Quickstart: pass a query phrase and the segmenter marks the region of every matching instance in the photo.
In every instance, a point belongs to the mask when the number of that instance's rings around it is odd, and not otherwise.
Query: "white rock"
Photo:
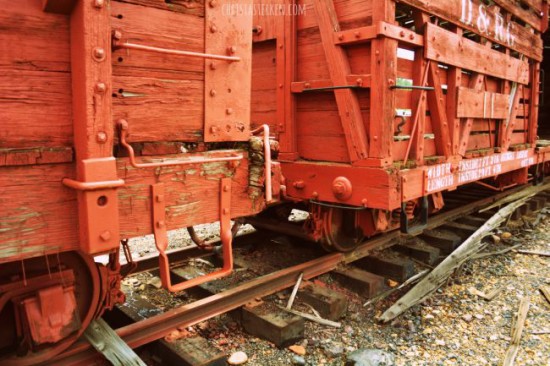
[[[229,365],[240,365],[245,363],[248,361],[248,357],[245,352],[239,351],[232,354],[227,361]]]

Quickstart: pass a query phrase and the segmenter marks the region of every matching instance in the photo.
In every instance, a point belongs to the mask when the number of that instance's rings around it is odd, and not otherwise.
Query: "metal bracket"
[[[406,202],[401,202],[400,226],[400,230],[402,233],[409,234],[415,233],[420,231],[427,227],[428,219],[428,196],[422,196],[421,201],[420,224],[410,227],[410,223],[406,211]]]
[[[171,292],[178,292],[212,280],[227,276],[232,272],[233,266],[232,244],[231,221],[231,178],[222,178],[220,181],[220,238],[222,243],[223,257],[223,265],[222,269],[208,274],[175,284],[171,283],[169,258],[166,252],[168,245],[168,241],[166,223],[166,217],[165,188],[163,183],[159,183],[152,185],[152,222],[156,246],[159,252],[159,268],[162,285],[166,289]]]

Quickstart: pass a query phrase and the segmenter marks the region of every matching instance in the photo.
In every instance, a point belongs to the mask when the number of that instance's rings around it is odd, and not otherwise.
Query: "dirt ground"
[[[512,252],[506,254],[490,256],[470,261],[449,281],[448,285],[422,304],[414,307],[389,324],[380,324],[375,319],[405,292],[396,294],[372,306],[363,307],[365,300],[352,293],[346,292],[350,300],[348,310],[341,322],[342,327],[338,329],[307,322],[305,339],[297,344],[304,347],[306,354],[299,356],[287,348],[280,349],[265,341],[248,335],[226,315],[197,327],[204,330],[213,345],[230,354],[237,351],[244,351],[248,357],[247,365],[344,365],[349,354],[358,349],[376,349],[385,351],[394,356],[396,365],[501,365],[511,341],[511,329],[521,298],[529,297],[530,306],[515,365],[550,365],[550,304],[540,293],[541,286],[550,285],[550,257]],[[483,252],[494,252],[512,245],[521,244],[521,250],[550,252],[550,218],[546,217],[534,228],[513,231],[510,238],[505,230],[499,233],[504,239],[498,243],[489,245]],[[496,289],[503,289],[493,300],[488,301],[479,296],[479,291],[487,294]],[[330,287],[345,292],[326,275],[320,278]],[[279,296],[275,301],[286,305],[286,296]]]

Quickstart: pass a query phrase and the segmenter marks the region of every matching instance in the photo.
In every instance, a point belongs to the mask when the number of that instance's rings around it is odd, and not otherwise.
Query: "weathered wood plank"
[[[73,153],[72,148],[66,147],[61,147],[57,148],[39,148],[17,149],[0,149],[0,167],[4,166],[27,165],[41,164],[64,163],[72,162],[73,158]]]
[[[0,148],[13,148],[52,147],[71,146],[73,133],[72,124],[71,74],[63,72],[57,72],[26,70],[17,70],[11,69],[0,71],[0,113],[1,117],[0,130]]]
[[[425,38],[428,43],[425,49],[425,57],[432,60],[454,66],[484,74],[489,74],[495,77],[512,81],[527,85],[529,82],[529,67],[527,62],[523,61],[489,48],[432,24],[428,24],[426,28],[426,34]]]
[[[329,70],[332,82],[336,85],[347,85],[347,77],[350,73],[350,69],[345,50],[334,44],[333,38],[335,30],[339,30],[339,23],[332,0],[315,0],[314,2],[318,20],[318,24]],[[343,129],[345,134],[350,160],[354,162],[368,157],[368,144],[360,107],[356,96],[350,89],[342,89],[334,91]]]
[[[132,4],[112,1],[111,6],[111,25],[113,30],[117,30],[121,33],[123,41],[127,40],[134,43],[165,48],[197,52],[204,52],[204,18],[190,14],[180,13]],[[131,67],[138,68],[143,76],[147,76],[151,70],[176,70],[188,74],[195,74],[195,78],[204,78],[204,59],[170,55],[134,50],[118,49],[113,52],[112,57],[114,75],[120,74],[119,68],[126,68]]]
[[[489,8],[477,0],[472,0],[471,15],[469,7],[463,7],[463,0],[439,0],[435,1],[431,0],[402,0],[402,2],[418,8],[428,13],[438,16],[445,20],[453,23],[467,30],[481,35],[489,40],[524,54],[528,57],[540,61],[542,60],[542,40],[529,29],[515,22],[510,23],[510,30],[509,37],[506,31],[508,26],[504,21],[502,15],[498,16],[499,11],[498,7]],[[480,16],[479,11],[481,5],[485,12],[481,19],[489,19],[489,24],[487,28],[478,29],[477,22]],[[479,24],[485,24],[485,20],[483,22]]]
[[[203,126],[204,110],[203,99],[204,82],[199,80],[176,80],[153,78],[140,75],[136,70],[135,76],[113,76],[113,120],[126,119],[131,127],[128,139],[131,142],[174,141],[185,141],[189,142],[201,140],[203,135]],[[154,120],[154,128],[150,125]]]
[[[61,184],[62,178],[75,176],[74,164],[46,164],[40,165],[1,167],[0,180],[0,263],[19,258],[79,248],[76,192]],[[250,198],[248,183],[248,160],[243,160],[236,169],[234,175],[227,163],[213,163],[200,166],[193,165],[168,167],[156,169],[137,169],[130,166],[126,158],[117,160],[118,176],[126,181],[126,185],[118,189],[120,228],[121,237],[128,238],[152,233],[150,205],[150,185],[158,181],[164,182],[166,186],[167,214],[167,226],[169,230],[219,220],[218,196],[211,193],[219,191],[219,179],[223,176],[233,176],[231,213],[232,217],[249,216],[259,212],[263,207],[262,201]],[[164,159],[163,156],[138,158],[147,161]]]
[[[463,87],[460,87],[458,91],[458,107],[456,113],[456,117],[461,118],[505,119],[508,118],[509,100],[509,96],[504,94],[487,92],[480,90],[476,90]]]

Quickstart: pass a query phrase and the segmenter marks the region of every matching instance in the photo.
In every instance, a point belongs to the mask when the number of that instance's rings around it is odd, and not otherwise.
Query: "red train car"
[[[548,4],[544,1],[518,2],[503,0],[489,2],[477,0],[429,1],[418,0],[380,1],[308,0],[289,2],[281,9],[279,0],[268,2],[279,12],[262,12],[258,1],[254,19],[252,123],[268,123],[281,143],[279,159],[285,181],[287,199],[309,203],[310,217],[309,234],[334,250],[352,250],[362,238],[400,226],[403,231],[410,231],[409,220],[415,218],[425,221],[429,212],[437,211],[445,204],[441,193],[472,182],[497,190],[528,182],[528,167],[535,167],[532,174],[540,176],[548,159],[548,148],[537,144],[540,68],[543,50],[541,35],[547,28]]]
[[[0,315],[0,363],[33,364],[50,358],[76,339],[95,316],[125,299],[119,289],[120,269],[117,253],[123,239],[155,233],[164,286],[173,292],[231,272],[231,218],[256,214],[280,193],[271,194],[271,181],[276,188],[280,175],[276,162],[271,165],[268,128],[251,132],[250,119],[252,16],[225,17],[221,4],[192,1],[26,0],[14,2],[1,0],[0,29],[1,63],[0,134]],[[172,284],[168,275],[167,230],[220,220],[225,259],[222,270],[183,284]],[[94,255],[111,253],[109,265],[94,264]],[[272,169],[265,196],[263,173]]]
[[[0,363],[21,365],[41,362],[66,349],[101,312],[123,301],[118,253],[127,238],[155,234],[163,286],[173,292],[231,273],[231,218],[257,216],[284,220],[292,207],[307,208],[311,213],[304,230],[330,250],[352,251],[362,237],[400,227],[407,232],[411,218],[424,219],[444,205],[442,193],[472,181],[498,190],[539,178],[550,160],[550,148],[536,145],[542,34],[546,29],[548,4],[544,0],[483,2],[479,0],[426,1],[422,0],[272,0],[255,3],[250,0],[19,0],[0,0],[1,89],[0,108],[0,335]],[[212,274],[179,284],[170,283],[166,231],[216,221],[220,221],[225,266]],[[97,264],[93,257],[109,253],[108,264]]]

